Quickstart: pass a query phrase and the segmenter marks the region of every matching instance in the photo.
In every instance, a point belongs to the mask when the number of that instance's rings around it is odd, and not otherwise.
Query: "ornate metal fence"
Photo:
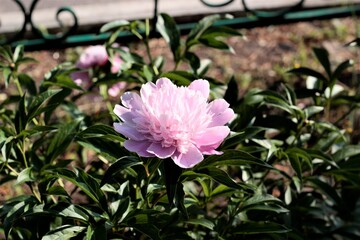
[[[40,0],[32,0],[29,9],[27,10],[22,0],[13,0],[24,16],[22,25],[19,31],[10,36],[4,36],[0,37],[0,45],[4,45],[9,44],[13,46],[20,44],[25,45],[28,50],[55,48],[59,48],[80,45],[90,44],[103,41],[108,38],[108,34],[87,33],[79,34],[78,31],[79,26],[78,21],[78,17],[71,7],[62,7],[57,10],[56,17],[61,29],[64,25],[59,17],[62,13],[67,12],[71,17],[73,21],[71,26],[67,26],[65,30],[60,30],[55,34],[51,34],[35,25],[33,18],[33,14]],[[251,9],[246,0],[240,0],[246,14],[242,16],[217,22],[218,25],[229,25],[240,28],[251,28],[253,27],[289,23],[294,22],[328,18],[343,17],[360,13],[360,6],[355,4],[338,6],[327,7],[312,9],[303,9],[305,0],[300,0],[292,6],[280,9],[268,11],[263,11]],[[209,7],[214,8],[222,7],[232,3],[236,0],[213,1],[209,0],[193,0],[198,1]],[[154,3],[151,20],[154,26],[155,26],[159,9],[159,0],[152,0]],[[180,25],[180,29],[184,32],[188,31],[194,23],[185,23]],[[119,37],[127,38],[131,37],[128,33],[121,33]],[[29,31],[33,37],[28,39]],[[156,34],[154,27],[153,34]]]

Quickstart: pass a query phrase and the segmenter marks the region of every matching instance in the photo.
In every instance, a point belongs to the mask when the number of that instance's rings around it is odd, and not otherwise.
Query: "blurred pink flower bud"
[[[95,46],[91,46],[86,49],[81,55],[76,65],[77,67],[82,69],[86,69],[97,66],[102,66],[106,64],[108,60],[108,54],[107,54],[105,46],[101,45],[97,45]]]
[[[183,168],[190,168],[197,164],[203,160],[203,155],[223,154],[215,150],[224,140],[228,136],[230,129],[224,125],[230,121],[234,115],[233,110],[229,108],[229,104],[223,99],[218,99],[209,103],[208,100],[210,90],[208,81],[204,80],[195,80],[187,87],[178,87],[166,78],[160,78],[155,84],[150,82],[143,85],[140,91],[140,95],[132,92],[126,92],[121,98],[123,106],[119,105],[115,105],[114,112],[122,121],[118,123],[114,123],[115,130],[129,139],[124,142],[125,148],[138,154],[145,157],[158,157],[162,159],[171,157],[175,164]]]
[[[111,62],[112,62],[111,69],[111,73],[113,73],[114,74],[119,72],[121,68],[122,63],[123,63],[122,59],[118,56],[116,56],[118,55],[114,56]]]
[[[87,88],[91,83],[91,78],[90,80],[89,72],[87,71],[77,71],[72,73],[71,72],[70,76],[77,85],[83,87]]]
[[[126,82],[119,82],[111,86],[108,90],[108,94],[113,97],[117,97],[120,94],[121,90],[125,89],[126,85]]]

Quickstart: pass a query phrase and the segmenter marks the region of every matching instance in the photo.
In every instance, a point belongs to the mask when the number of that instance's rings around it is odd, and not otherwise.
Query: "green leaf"
[[[101,191],[99,183],[91,176],[80,169],[77,169],[76,173],[73,172],[67,169],[56,169],[55,172],[58,176],[67,180],[74,184],[74,185],[78,187],[89,197],[94,201],[100,205],[103,209],[107,209],[107,204],[104,193]]]
[[[198,39],[199,42],[204,45],[208,47],[214,48],[216,49],[227,50],[233,53],[235,53],[234,52],[233,48],[228,45],[228,44],[224,42],[211,37],[202,37]]]
[[[86,229],[86,227],[80,226],[63,225],[55,229],[50,231],[44,236],[43,236],[41,240],[58,240],[69,239],[75,237]]]
[[[46,194],[51,195],[59,196],[63,196],[69,199],[70,199],[70,197],[67,192],[63,187],[59,186],[51,186],[48,190]]]
[[[53,95],[47,102],[47,106],[40,110],[40,109],[36,112],[43,112],[45,113],[45,117],[44,119],[47,124],[50,120],[53,112],[60,104],[64,103],[65,98],[70,95],[72,91],[70,89],[64,88],[66,89],[63,89],[59,92]],[[67,107],[69,105],[68,103]],[[73,110],[72,112],[74,112]]]
[[[303,75],[310,76],[314,77],[319,80],[325,81],[328,79],[323,75],[321,73],[309,68],[303,67],[299,67],[301,68],[295,68],[288,71],[290,73],[296,74],[299,75]]]
[[[209,166],[230,166],[228,165],[240,166],[249,164],[253,164],[261,166],[267,168],[272,168],[272,166],[261,160],[249,154],[249,153],[238,150],[225,150],[223,154],[221,155],[213,155],[206,158],[204,160],[194,167],[194,169],[200,169],[205,168]]]
[[[334,187],[330,186],[329,184],[322,181],[314,177],[310,177],[305,180],[308,182],[317,190],[323,193],[324,194],[334,202],[337,206],[341,207],[343,206],[343,202],[341,198]]]
[[[117,20],[108,23],[104,25],[100,28],[100,32],[102,33],[119,29],[119,28],[128,27],[130,24],[130,22],[126,20]]]
[[[270,105],[275,106],[291,114],[295,113],[294,112],[294,109],[291,107],[289,103],[283,96],[276,92],[268,90],[264,90],[257,93],[259,95],[263,97],[264,97],[264,99],[265,103]]]
[[[224,98],[230,105],[230,107],[234,107],[236,105],[239,95],[239,91],[237,82],[234,76],[233,75],[227,85],[227,89],[225,93]]]
[[[254,138],[257,135],[265,131],[266,129],[267,128],[257,127],[248,127],[241,132],[231,133],[229,137],[226,138],[224,143],[222,145],[222,149],[226,149],[231,148],[243,143],[246,140]]]
[[[26,88],[30,95],[37,95],[37,89],[35,81],[28,75],[26,74],[19,74],[18,77],[18,79],[21,85]]]
[[[323,111],[324,109],[324,107],[320,106],[310,106],[304,109],[305,113],[305,115],[307,119],[314,115]]]
[[[204,37],[209,37],[213,38],[218,37],[223,37],[238,36],[242,36],[244,35],[237,30],[227,26],[213,26],[205,31],[202,35]]]
[[[212,221],[202,218],[204,219],[190,219],[185,221],[185,223],[190,224],[196,225],[200,225],[210,230],[213,230],[215,225]]]
[[[50,163],[60,155],[63,154],[75,137],[76,131],[79,124],[79,122],[69,122],[71,123],[66,123],[59,126],[58,130],[51,141],[50,144],[47,149],[46,154],[47,158],[47,162]]]
[[[32,182],[34,181],[34,177],[32,173],[32,169],[30,166],[29,168],[25,168],[25,169],[21,171],[17,178],[16,184],[21,184],[27,182]]]
[[[197,42],[197,41],[207,29],[209,29],[215,22],[221,18],[220,15],[217,14],[215,15],[208,16],[199,21],[199,22],[190,32],[186,41],[186,44],[187,48],[190,48],[193,44]]]
[[[152,72],[150,67],[148,65],[144,65],[143,68],[143,73],[145,77],[148,82],[152,81],[154,76]]]
[[[316,56],[318,60],[321,64],[326,72],[328,76],[328,79],[330,79],[332,78],[332,74],[330,61],[329,58],[329,54],[326,49],[322,48],[313,48],[313,51]]]
[[[146,235],[155,240],[159,240],[161,239],[159,235],[160,231],[160,229],[155,225],[156,221],[154,218],[158,215],[160,217],[159,212],[152,210],[135,209],[129,213],[123,221],[128,227],[132,227]]]
[[[77,139],[97,138],[110,140],[115,141],[123,142],[124,140],[114,129],[114,128],[104,124],[97,123],[89,127],[82,131],[77,134]]]
[[[13,62],[16,63],[17,63],[18,60],[21,60],[24,54],[24,46],[22,45],[17,45],[14,51],[13,58]]]
[[[347,158],[355,156],[360,154],[360,145],[346,145],[338,150],[333,156],[335,162],[339,162],[342,160],[346,160]]]
[[[12,62],[13,58],[13,53],[11,47],[7,45],[8,46],[0,46],[0,56],[4,57],[8,62]]]
[[[240,206],[238,210],[237,209],[237,213],[241,213],[240,212],[252,209],[256,206],[260,206],[267,205],[271,203],[274,204],[278,204],[282,205],[283,203],[281,200],[269,194],[265,194],[263,193],[259,190],[257,190],[254,196],[250,197],[250,198],[245,200]]]
[[[87,223],[89,221],[89,217],[87,213],[80,207],[77,206],[70,203],[63,202],[59,202],[59,203],[51,207],[51,209],[49,209],[49,212],[53,215],[59,216],[63,217],[67,219],[71,219],[83,222],[83,223]]]
[[[18,134],[23,130],[26,128],[27,122],[28,117],[26,116],[25,105],[25,95],[23,95],[20,100],[18,106],[18,110],[16,111],[15,120],[15,128]]]
[[[334,80],[335,80],[339,79],[340,75],[348,68],[353,66],[354,65],[354,61],[352,60],[345,60],[345,61],[338,65],[334,72],[332,76]]]
[[[5,204],[7,210],[5,214],[6,214],[5,218],[4,219],[3,226],[5,234],[5,237],[8,238],[8,235],[16,222],[28,209],[31,209],[38,203],[37,199],[33,196],[21,196],[19,197],[9,201],[7,201],[6,206]]]
[[[207,176],[219,183],[232,188],[242,190],[254,190],[254,187],[248,184],[239,183],[234,181],[225,171],[215,167],[205,167],[207,168],[196,169],[195,173],[201,174],[198,176]],[[184,173],[183,176],[185,176]]]
[[[316,159],[320,159],[324,161],[332,166],[336,168],[338,168],[338,167],[336,163],[332,157],[324,153],[324,152],[317,149],[306,149],[306,151],[313,159],[318,158]]]
[[[189,61],[189,65],[190,65],[195,75],[196,73],[197,75],[197,71],[200,67],[200,61],[199,57],[195,54],[191,52],[187,51],[185,54],[185,58]]]
[[[299,157],[297,154],[290,151],[288,151],[287,155],[288,159],[290,162],[292,167],[296,173],[300,181],[302,181],[302,168]]]
[[[166,77],[173,81],[174,82],[178,84],[176,85],[188,86],[192,81],[196,79],[196,77],[192,74],[185,71],[169,71],[171,72],[162,73],[160,77]]]
[[[59,87],[73,89],[82,90],[82,88],[75,83],[68,75],[67,73],[60,73],[62,74],[58,74],[51,80],[53,81],[45,81],[42,83],[42,87],[48,88],[50,86],[57,86]]]
[[[118,199],[118,203],[116,209],[112,209],[114,210],[113,218],[117,223],[126,217],[126,213],[130,210],[131,206],[131,201],[130,197],[126,197],[126,198],[119,200]]]
[[[249,223],[250,222],[241,224],[232,230],[232,234],[238,235],[243,234],[247,235],[250,234],[279,233],[286,233],[291,231],[291,230],[282,225],[276,223],[270,222],[253,222]]]
[[[9,67],[5,67],[1,69],[3,73],[4,81],[5,79],[5,84],[6,88],[7,88],[10,82],[10,80],[12,77],[12,71]]]
[[[49,99],[58,93],[61,92],[61,89],[57,89],[55,90],[48,90],[34,97],[31,103],[28,108],[29,116],[28,121],[31,121],[31,119],[43,112],[44,112],[44,108],[41,108]]]
[[[129,167],[142,164],[142,162],[138,157],[132,156],[125,156],[120,158],[109,167],[105,173],[102,179],[100,186],[103,186],[104,184],[109,182],[114,174]]]
[[[157,26],[156,24],[157,29],[165,40],[170,46],[172,53],[173,53],[174,61],[177,62],[180,60],[180,50],[181,52],[180,45],[180,31],[176,23],[173,18],[168,15],[164,13],[163,13],[158,16]]]

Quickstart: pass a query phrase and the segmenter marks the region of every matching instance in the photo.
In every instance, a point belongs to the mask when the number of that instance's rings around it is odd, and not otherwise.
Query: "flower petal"
[[[127,140],[124,142],[124,146],[128,151],[135,152],[139,155],[143,157],[154,157],[155,155],[148,152],[145,150],[149,147],[151,143],[147,141],[141,141]]]
[[[155,90],[156,92],[156,85],[154,83],[150,82],[147,83],[141,86],[140,94],[142,99],[147,100],[151,95]]]
[[[128,124],[120,123],[114,123],[114,127],[115,131],[116,131],[123,135],[131,140],[140,141],[145,139],[145,137],[134,128],[127,125]]]
[[[203,156],[201,152],[194,146],[193,146],[189,148],[187,153],[183,154],[181,153],[173,155],[172,158],[175,163],[176,164],[180,167],[185,168],[190,168],[194,166],[203,160]]]
[[[176,149],[174,146],[168,147],[162,147],[160,143],[152,143],[146,151],[152,154],[153,154],[162,159],[167,158],[173,155]]]
[[[189,86],[188,88],[192,90],[198,91],[202,94],[204,98],[208,99],[210,91],[210,86],[208,81],[200,79],[193,81]]]
[[[142,103],[142,101],[140,97],[137,93],[131,92],[127,92],[123,94],[121,98],[122,102],[122,104],[126,107],[130,109],[141,109]]]
[[[221,143],[227,136],[230,133],[230,129],[228,127],[224,126],[217,126],[215,127],[214,127],[206,129],[206,132],[201,135],[200,137],[195,139],[195,142],[198,147],[203,146],[216,145]]]
[[[209,113],[213,114],[213,117],[211,122],[208,127],[220,126],[225,124],[229,122],[234,116],[234,112],[231,108],[227,108],[229,107],[229,104],[223,99],[216,99],[209,104]]]
[[[116,104],[114,109],[113,112],[123,121],[129,123],[133,123],[134,115],[129,109],[117,104]]]
[[[176,86],[172,83],[170,79],[164,77],[162,78],[161,78],[156,81],[156,85],[158,89],[164,87],[175,87],[176,89]]]

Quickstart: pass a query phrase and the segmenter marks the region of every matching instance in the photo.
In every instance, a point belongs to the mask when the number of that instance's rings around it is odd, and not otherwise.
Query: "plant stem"
[[[23,93],[19,80],[17,76],[14,76],[14,81],[18,91],[21,97],[22,96],[23,96],[24,93]]]
[[[8,164],[6,164],[6,167],[17,176],[20,174],[13,168]]]

